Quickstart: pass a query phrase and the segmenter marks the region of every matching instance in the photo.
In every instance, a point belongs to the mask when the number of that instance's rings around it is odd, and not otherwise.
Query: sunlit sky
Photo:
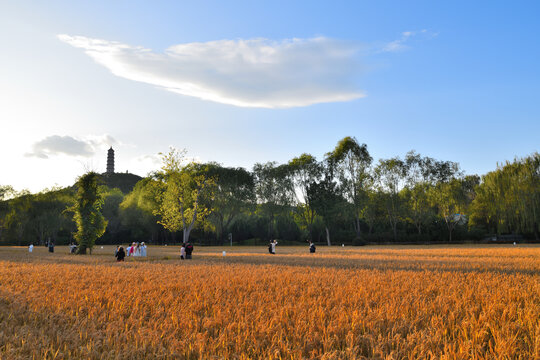
[[[535,1],[406,1],[71,1],[0,1],[0,184],[35,192],[54,185],[67,186],[86,170],[105,171],[107,149],[112,145],[116,152],[116,170],[144,175],[159,167],[157,154],[173,147],[186,149],[191,158],[251,169],[255,162],[277,161],[281,164],[306,151],[320,159],[344,136],[353,136],[366,145],[374,159],[403,156],[409,149],[442,160],[457,161],[468,174],[489,172],[500,162],[540,150],[540,40],[539,3]]]

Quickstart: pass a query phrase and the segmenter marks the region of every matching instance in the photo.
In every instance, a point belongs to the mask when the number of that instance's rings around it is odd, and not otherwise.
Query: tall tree
[[[356,139],[352,137],[346,137],[339,141],[334,150],[327,154],[327,162],[336,170],[343,192],[347,199],[353,204],[354,212],[354,225],[358,239],[361,237],[361,232],[360,221],[367,205],[367,188],[366,183],[369,177],[369,171],[372,159],[367,149],[367,144],[360,145]]]
[[[402,216],[402,206],[399,194],[404,183],[404,179],[406,171],[405,163],[397,157],[389,159],[381,159],[376,167],[374,171],[378,186],[378,190],[383,194],[385,201],[388,220],[391,226],[393,232],[394,240],[397,241],[397,226]]]
[[[477,195],[472,206],[473,212],[471,222],[477,225],[482,222],[488,227],[499,233],[504,232],[532,233],[538,240],[540,229],[540,156],[537,152],[528,157],[523,159],[515,159],[512,163],[507,162],[503,165],[499,165],[496,170],[488,173],[482,177],[482,182],[477,188]]]
[[[104,217],[107,221],[106,236],[110,236],[110,239],[114,240],[121,230],[120,205],[124,199],[124,195],[119,188],[115,188],[111,189],[106,187],[102,190],[103,198],[103,203],[102,212]]]
[[[204,222],[212,210],[205,199],[213,199],[215,190],[215,179],[209,175],[208,166],[202,165],[192,162],[184,165],[184,153],[172,148],[168,154],[162,154],[163,165],[161,171],[156,174],[156,200],[159,208],[153,213],[161,218],[158,222],[171,232],[183,230],[183,243],[188,242],[191,232],[195,226]]]
[[[430,197],[440,216],[445,222],[449,235],[449,241],[452,241],[452,234],[457,224],[463,224],[467,223],[468,219],[467,213],[470,205],[474,198],[475,194],[474,189],[479,183],[479,176],[472,175],[461,178],[454,178],[446,182],[439,182],[435,187],[431,189]]]
[[[159,209],[154,194],[155,185],[153,184],[155,180],[150,177],[146,177],[138,182],[130,193],[125,196],[122,202],[119,206],[120,210],[120,217],[122,226],[128,229],[133,237],[141,240],[150,238],[151,243],[158,241],[160,230],[163,230],[162,225],[158,223],[158,217],[153,213]]]
[[[74,220],[77,227],[77,231],[74,236],[79,245],[77,252],[80,254],[86,254],[88,248],[91,252],[96,240],[104,234],[107,224],[107,222],[102,215],[101,210],[103,203],[103,197],[100,191],[98,182],[100,177],[96,172],[89,172],[79,178],[76,185],[78,187],[75,204],[69,208],[74,214]]]
[[[322,177],[320,181],[311,184],[308,189],[307,195],[315,213],[322,217],[326,234],[327,245],[331,247],[331,231],[335,229],[339,219],[346,219],[351,216],[346,216],[350,211],[351,206],[342,195],[341,190],[336,182],[334,177],[335,169],[332,157],[327,157],[321,165]]]
[[[253,171],[255,178],[255,191],[259,209],[268,219],[268,239],[274,238],[275,233],[274,224],[276,215],[286,210],[289,210],[294,198],[294,187],[289,174],[289,170],[287,165],[278,165],[274,162],[269,162],[264,164],[256,163],[254,166]]]
[[[428,191],[434,185],[435,179],[444,175],[437,175],[437,169],[442,168],[437,161],[428,157],[422,157],[414,151],[411,151],[406,154],[404,163],[405,167],[405,189],[403,189],[403,197],[408,206],[408,219],[416,228],[420,235],[423,228],[434,215],[431,204],[428,197]]]
[[[222,242],[224,239],[225,231],[229,228],[233,221],[242,213],[253,209],[255,201],[255,190],[254,175],[243,168],[227,168],[214,163],[208,164],[209,174],[216,179],[215,194],[212,203],[214,210],[210,216],[216,227],[217,236]]]
[[[5,227],[6,215],[8,211],[8,204],[7,199],[9,199],[15,191],[14,190],[12,186],[8,185],[0,185],[0,242],[2,242],[3,238],[2,239],[3,230]]]
[[[320,179],[322,171],[321,166],[312,155],[304,153],[298,157],[291,159],[288,164],[290,177],[295,189],[294,193],[296,201],[296,213],[302,224],[307,229],[310,241],[313,241],[313,223],[315,219],[316,213],[309,194],[310,187]]]

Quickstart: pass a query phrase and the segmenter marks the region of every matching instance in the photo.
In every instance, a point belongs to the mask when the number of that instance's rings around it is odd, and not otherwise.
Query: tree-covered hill
[[[125,194],[126,194],[132,191],[136,183],[143,178],[135,174],[127,173],[117,173],[109,174],[105,173],[100,175],[103,182],[103,184],[110,188],[117,188],[121,190]]]

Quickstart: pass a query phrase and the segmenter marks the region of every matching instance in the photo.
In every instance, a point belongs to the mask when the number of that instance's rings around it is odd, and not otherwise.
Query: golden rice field
[[[469,359],[540,359],[540,246],[469,246],[328,248],[319,246],[316,254],[309,254],[306,248],[277,246],[277,255],[268,255],[265,248],[195,248],[193,261],[180,261],[178,247],[148,247],[149,258],[131,258],[123,264],[114,262],[112,247],[99,248],[90,256],[67,255],[67,248],[57,247],[54,255],[39,247],[30,255],[25,248],[0,248],[0,359]]]

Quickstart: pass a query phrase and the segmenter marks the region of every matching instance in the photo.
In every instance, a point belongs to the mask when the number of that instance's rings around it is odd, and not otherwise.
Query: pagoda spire
[[[112,145],[108,151],[107,160],[107,166],[106,173],[109,174],[114,174],[114,151],[112,147]]]

